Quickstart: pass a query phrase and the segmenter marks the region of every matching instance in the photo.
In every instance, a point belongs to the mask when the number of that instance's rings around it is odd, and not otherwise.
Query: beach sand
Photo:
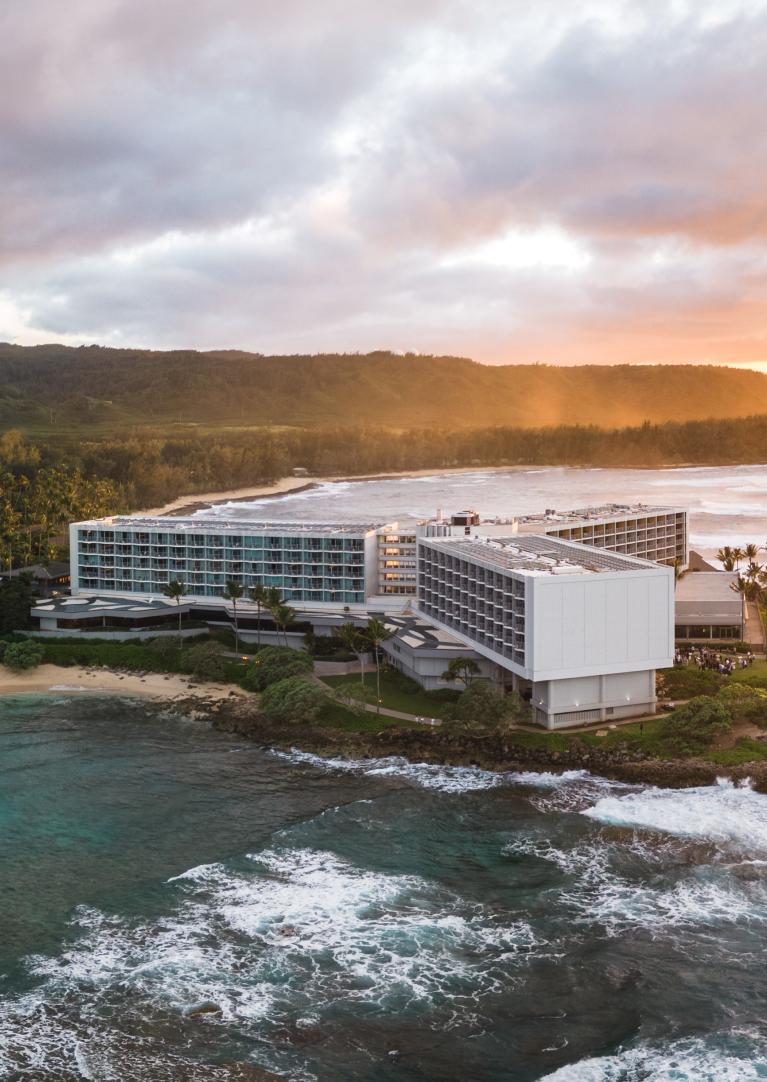
[[[196,698],[214,700],[229,698],[232,692],[237,696],[247,696],[246,692],[235,685],[199,682],[185,675],[176,674],[148,673],[143,676],[137,673],[121,673],[105,669],[74,666],[66,667],[44,664],[28,672],[15,672],[0,665],[0,694],[43,693],[75,694],[93,692],[141,695],[156,699]]]
[[[475,466],[465,467],[435,468],[351,476],[343,475],[316,477],[285,477],[272,485],[200,494],[190,494],[176,499],[160,507],[133,512],[136,516],[181,515],[189,514],[214,504],[245,501],[252,499],[277,497],[293,492],[309,489],[324,483],[348,483],[381,480],[394,480],[407,477],[426,477],[440,475],[483,472],[522,470],[532,468],[528,466]]]

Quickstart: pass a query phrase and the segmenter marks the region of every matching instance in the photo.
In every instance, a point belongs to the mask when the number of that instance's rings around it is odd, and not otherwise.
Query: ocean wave
[[[526,920],[506,920],[455,893],[416,876],[382,874],[357,867],[327,852],[297,849],[273,849],[251,855],[242,871],[211,863],[191,869],[171,882],[179,903],[173,912],[144,925],[85,908],[77,912],[77,939],[55,958],[36,956],[28,961],[31,974],[44,981],[48,1001],[65,1000],[74,993],[82,1000],[128,998],[133,1009],[170,1010],[185,1018],[204,1002],[216,1005],[208,1021],[234,1022],[244,1027],[274,1024],[332,1004],[336,1008],[345,1003],[372,1013],[441,1009],[451,1018],[473,1011],[482,997],[502,990],[528,957],[545,949]]]
[[[718,1041],[697,1039],[678,1040],[662,1047],[647,1044],[608,1056],[592,1058],[563,1067],[542,1077],[539,1082],[740,1082],[764,1079],[767,1075],[767,1051],[761,1038],[732,1037],[728,1035]]]
[[[400,778],[423,788],[452,793],[475,791],[493,788],[502,784],[505,776],[500,773],[475,768],[423,763],[413,763],[403,757],[395,756],[357,760],[338,757],[328,758],[296,749],[286,752],[274,750],[270,754],[297,764],[303,764],[324,770],[355,773],[371,777]]]
[[[664,935],[671,929],[715,927],[740,923],[762,925],[767,921],[767,878],[753,862],[727,864],[717,861],[715,848],[706,853],[696,848],[697,863],[689,863],[689,844],[675,837],[657,845],[635,835],[629,838],[598,837],[569,846],[564,839],[536,834],[511,839],[503,848],[504,854],[513,858],[530,857],[552,864],[569,878],[559,891],[558,902],[578,925],[600,925],[609,936],[618,935],[635,926],[655,936]]]
[[[582,814],[600,823],[648,830],[706,841],[745,856],[767,855],[767,796],[753,790],[747,781],[737,785],[721,777],[715,785],[676,790],[650,788],[622,795],[607,795],[598,800],[594,806],[584,810]]]
[[[295,748],[287,752],[274,749],[269,754],[296,764],[302,764],[324,770],[354,773],[371,777],[398,778],[411,782],[421,788],[451,793],[479,791],[505,785],[516,785],[549,791],[568,789],[574,791],[565,799],[570,800],[576,787],[584,789],[578,799],[581,804],[607,788],[630,788],[622,784],[603,779],[584,770],[568,770],[558,773],[547,771],[520,771],[498,772],[475,767],[454,766],[410,761],[404,757],[394,756],[356,760],[340,757],[324,757]]]

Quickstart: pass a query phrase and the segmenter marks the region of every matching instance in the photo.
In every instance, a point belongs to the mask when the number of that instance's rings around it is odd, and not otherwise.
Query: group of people
[[[684,648],[677,648],[675,652],[675,665],[682,665],[694,664],[700,669],[706,669],[716,671],[724,675],[729,675],[736,671],[749,667],[754,662],[754,654],[750,651],[740,654],[732,654],[719,652],[705,647],[688,647]]]

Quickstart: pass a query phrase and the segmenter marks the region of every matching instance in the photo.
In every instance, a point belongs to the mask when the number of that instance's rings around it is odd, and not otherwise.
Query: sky
[[[31,344],[53,341],[153,348],[245,349],[263,353],[364,352],[379,349],[468,356],[486,363],[717,363],[767,368],[767,0],[385,0],[27,0],[0,4],[0,340]]]

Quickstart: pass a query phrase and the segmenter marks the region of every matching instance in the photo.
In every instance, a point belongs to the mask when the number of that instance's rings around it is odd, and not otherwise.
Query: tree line
[[[426,469],[548,465],[638,467],[689,464],[759,463],[767,461],[767,416],[644,425],[615,429],[570,424],[532,429],[498,426],[467,429],[348,427],[263,429],[174,434],[159,430],[130,431],[86,440],[63,437],[30,440],[12,428],[0,436],[0,566],[17,566],[52,557],[68,521],[113,513],[139,511],[184,495],[271,483],[300,466],[316,476],[347,476]]]

